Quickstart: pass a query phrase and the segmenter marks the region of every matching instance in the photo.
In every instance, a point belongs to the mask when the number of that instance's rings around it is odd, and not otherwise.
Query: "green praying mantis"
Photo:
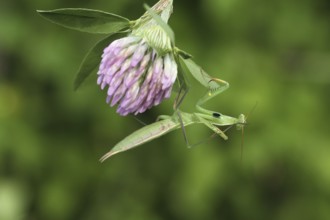
[[[229,87],[228,83],[222,80],[218,79],[212,79],[212,81],[216,81],[225,84],[219,89],[212,92],[211,90],[197,102],[196,107],[198,112],[192,113],[188,113],[180,111],[176,106],[176,102],[174,106],[176,110],[172,116],[164,115],[159,116],[156,122],[145,126],[131,134],[118,143],[107,153],[100,159],[101,162],[118,153],[131,149],[155,139],[170,132],[180,128],[184,131],[184,127],[195,124],[203,124],[225,140],[229,139],[226,134],[218,127],[228,126],[232,126],[236,125],[237,129],[243,131],[244,127],[246,124],[246,118],[244,114],[240,114],[237,118],[221,114],[221,113],[205,109],[201,105],[208,101],[216,96],[221,93]],[[185,139],[188,146],[189,146],[186,136],[185,131],[184,133]]]
[[[200,68],[192,59],[191,55],[181,50],[175,46],[174,32],[168,24],[163,21],[159,14],[161,12],[155,8],[151,8],[145,5],[146,12],[145,16],[151,16],[164,31],[170,39],[176,61],[178,65],[178,74],[176,82],[176,87],[178,94],[174,103],[174,114],[171,116],[165,115],[159,116],[157,121],[134,132],[115,145],[113,149],[103,156],[100,160],[103,161],[115,154],[125,151],[143,144],[176,129],[182,128],[183,133],[186,144],[190,147],[185,131],[185,126],[196,124],[203,124],[209,128],[216,134],[226,140],[228,138],[225,133],[218,127],[228,126],[230,127],[235,125],[242,132],[247,119],[242,113],[237,118],[224,115],[218,112],[205,109],[201,106],[211,99],[224,91],[229,87],[228,83],[222,80],[211,77]],[[47,11],[37,11],[40,15],[54,23],[70,29],[96,34],[107,34],[108,36],[96,44],[85,57],[78,71],[74,84],[74,88],[77,89],[99,64],[99,60],[105,47],[112,41],[117,38],[117,34],[121,34],[130,33],[135,25],[140,19],[133,21],[118,15],[93,9],[69,8],[67,9],[58,9]],[[208,89],[208,93],[196,102],[197,112],[191,113],[183,112],[179,108],[189,90],[190,86],[188,82],[187,75],[191,75],[200,83]],[[162,3],[171,0],[161,0]],[[142,15],[141,19],[145,18]]]
[[[164,115],[159,116],[156,122],[145,126],[131,134],[118,143],[107,153],[100,159],[101,162],[118,153],[132,149],[177,129],[182,128],[183,133],[186,144],[190,146],[184,127],[195,124],[203,124],[225,140],[228,139],[227,135],[218,127],[231,126],[229,127],[236,125],[237,129],[243,132],[244,126],[246,123],[246,118],[244,114],[240,114],[237,118],[225,115],[218,112],[209,110],[202,107],[201,106],[211,99],[223,92],[229,88],[229,83],[220,79],[210,77],[205,71],[192,61],[191,56],[185,52],[175,47],[174,53],[178,64],[179,72],[177,80],[178,95],[176,97],[173,108],[175,113],[172,116]],[[197,112],[193,113],[182,112],[179,107],[187,94],[190,86],[188,82],[187,75],[191,75],[204,86],[208,88],[208,93],[198,100],[196,106]],[[162,26],[165,32],[172,29],[166,24],[161,22],[161,21],[151,10],[151,15],[158,21],[160,26]],[[169,37],[172,34],[168,33]],[[222,86],[219,85],[220,82]]]

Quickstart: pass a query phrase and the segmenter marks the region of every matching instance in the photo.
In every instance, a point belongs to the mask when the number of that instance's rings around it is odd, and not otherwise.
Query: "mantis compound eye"
[[[211,115],[215,118],[220,118],[221,116],[221,114],[216,112],[215,112]]]

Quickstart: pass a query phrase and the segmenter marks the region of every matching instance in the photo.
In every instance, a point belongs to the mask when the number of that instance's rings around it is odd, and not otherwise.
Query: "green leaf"
[[[110,34],[118,32],[122,30],[130,27],[130,22],[128,19],[115,14],[110,13],[97,10],[78,8],[65,8],[61,9],[58,9],[46,11],[42,10],[36,10],[40,15],[46,19],[54,23],[62,26],[68,28],[84,32],[99,34]]]
[[[80,86],[91,73],[99,66],[103,52],[104,48],[108,46],[112,41],[120,37],[117,35],[111,35],[99,41],[87,54],[84,58],[81,64],[74,82],[74,90],[77,90]]]
[[[179,55],[184,59],[191,59],[193,56],[187,52],[180,49],[176,47],[175,46],[175,50],[178,54]]]
[[[205,87],[209,89],[217,89],[221,86],[216,82],[211,80],[214,78],[209,75],[199,66],[191,59],[185,59],[180,56],[179,57],[179,63],[181,67],[186,73],[186,74],[190,74],[201,84]]]
[[[139,146],[160,137],[168,133],[169,132],[174,130],[180,128],[180,124],[174,121],[173,120],[170,116],[164,116],[167,118],[145,126],[135,131],[126,137],[118,143],[107,153],[100,159],[101,162],[105,161],[105,160],[114,155],[131,149]]]
[[[170,39],[173,45],[175,44],[175,38],[174,33],[170,26],[165,22],[162,19],[159,15],[155,13],[153,9],[152,9],[146,4],[144,4],[144,7],[151,16],[163,29]]]

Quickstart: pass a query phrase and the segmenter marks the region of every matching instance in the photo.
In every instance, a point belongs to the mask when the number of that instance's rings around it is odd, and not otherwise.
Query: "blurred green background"
[[[326,0],[283,0],[273,1],[251,0],[190,0],[174,1],[174,13],[169,21],[176,34],[176,45],[193,54],[196,62],[212,75],[228,81],[232,87],[211,101],[207,107],[235,117],[240,113],[248,114],[257,101],[259,105],[249,117],[249,124],[246,128],[243,159],[241,164],[241,134],[233,128],[228,132],[229,141],[215,138],[191,149],[186,148],[180,129],[131,151],[119,154],[102,164],[97,160],[116,143],[141,126],[133,117],[121,117],[105,103],[105,92],[101,92],[95,83],[90,83],[77,92],[73,92],[73,81],[77,69],[84,55],[95,42],[102,37],[73,31],[51,24],[36,14],[35,9],[51,9],[69,7],[79,7],[99,9],[119,14],[132,19],[138,18],[144,11],[142,5],[145,1],[107,1],[47,0],[15,1],[1,0],[0,5],[0,220],[37,220],[148,219],[156,220],[175,219],[278,219],[285,220],[330,219],[330,125],[328,115],[330,111],[330,3]],[[140,119],[151,124],[159,114],[172,114],[173,97],[142,115]],[[206,91],[191,78],[192,88],[182,107],[187,112],[195,111],[194,104]],[[208,139],[211,134],[210,130],[202,126],[187,127],[188,139],[193,143]],[[152,5],[157,1],[147,0],[148,5]]]

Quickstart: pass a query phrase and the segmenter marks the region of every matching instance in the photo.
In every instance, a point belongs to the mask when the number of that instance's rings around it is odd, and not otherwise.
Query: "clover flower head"
[[[110,45],[104,49],[101,62],[98,73],[97,84],[103,89],[107,88],[107,102],[111,106],[118,105],[117,112],[121,115],[125,116],[131,113],[137,114],[142,113],[154,106],[160,104],[162,100],[170,97],[172,88],[177,76],[177,68],[170,39],[164,31],[150,15],[146,12],[136,23],[129,35],[114,41]],[[167,22],[172,12],[172,0],[161,0],[151,8],[159,14],[163,21]]]

